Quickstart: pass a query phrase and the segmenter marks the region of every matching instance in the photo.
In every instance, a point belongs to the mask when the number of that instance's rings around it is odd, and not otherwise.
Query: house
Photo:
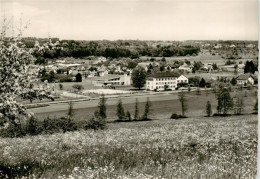
[[[109,72],[107,68],[107,67],[102,65],[101,67],[98,67],[97,72],[98,76],[102,76],[101,77],[109,74],[107,73]]]
[[[141,67],[145,69],[145,71],[149,71],[148,70],[149,65],[155,66],[159,66],[159,63],[157,62],[141,62],[139,63],[138,63],[137,67]]]
[[[213,70],[213,64],[211,63],[207,63],[209,64],[203,64],[203,68],[202,66],[201,69],[207,71],[208,72],[212,72]]]
[[[181,70],[189,72],[193,72],[192,71],[193,66],[191,65],[187,65],[189,64],[185,63],[178,68],[180,70]]]
[[[155,74],[152,76],[147,78],[146,83],[146,90],[164,90],[166,86],[169,89],[174,90],[176,89],[178,84],[188,83],[188,78],[183,75],[181,75],[174,73],[157,73],[159,74]]]
[[[182,83],[180,84],[187,83],[188,83],[188,78],[183,75],[180,75],[177,79],[177,84],[179,84]]]
[[[112,74],[104,76],[103,77],[99,77],[93,80],[92,83],[93,84],[95,85],[93,86],[102,86],[119,85],[131,85],[131,76],[126,74],[122,75],[110,75]]]
[[[242,74],[240,75],[236,78],[238,86],[239,85],[250,84],[254,84],[254,78],[251,74],[247,73],[246,74]]]

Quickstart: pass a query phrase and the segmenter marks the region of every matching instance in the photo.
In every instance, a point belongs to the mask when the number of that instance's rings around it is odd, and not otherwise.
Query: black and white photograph
[[[7,179],[229,179],[251,179],[260,178],[260,163],[258,163],[258,106],[259,4],[258,0],[0,0],[0,178]]]

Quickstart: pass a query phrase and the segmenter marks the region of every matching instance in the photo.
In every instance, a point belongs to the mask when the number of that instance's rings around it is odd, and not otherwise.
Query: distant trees
[[[242,113],[244,105],[243,98],[242,96],[236,96],[236,99],[233,106],[234,112],[234,114],[239,115]]]
[[[218,103],[217,108],[218,114],[222,114],[227,115],[228,112],[231,108],[232,110],[233,105],[233,101],[228,90],[229,89],[224,88],[220,88],[220,89],[216,96],[217,98]]]
[[[144,69],[142,68],[137,68],[139,69],[135,69],[132,73],[132,77],[133,85],[134,87],[139,89],[140,90],[143,86],[144,88],[144,86],[146,82],[146,73]]]
[[[146,101],[144,113],[142,119],[144,120],[148,120],[149,119],[148,116],[151,110],[151,101],[150,103],[149,98],[147,98],[147,101]]]
[[[257,98],[253,109],[255,111],[253,112],[257,114],[258,112],[258,100]]]
[[[127,121],[131,121],[132,120],[131,115],[129,111],[127,111],[126,114],[126,119]]]
[[[128,69],[134,69],[137,65],[137,63],[136,62],[130,61],[127,66]]]
[[[44,72],[43,70],[41,80],[42,82],[46,80],[49,82],[53,82],[55,79],[55,74],[53,70],[48,73],[46,71]]]
[[[199,83],[199,87],[205,87],[206,83],[204,78],[201,78],[200,82]]]
[[[85,41],[63,40],[59,41],[58,39],[55,39],[55,48],[51,47],[54,43],[46,41],[45,42],[49,43],[51,48],[46,49],[41,53],[32,53],[38,60],[40,57],[52,59],[62,57],[70,57],[79,58],[91,56],[103,56],[107,58],[114,58],[127,57],[133,59],[139,58],[139,56],[160,57],[184,56],[189,55],[198,55],[200,48],[192,46],[178,46],[178,47],[170,45],[168,46],[161,46],[161,45],[154,47],[148,47],[146,42],[142,41],[123,42],[113,41]],[[27,43],[27,47],[31,48],[33,45]],[[50,40],[54,41],[53,39]]]
[[[103,93],[100,99],[100,101],[98,105],[98,112],[97,112],[99,116],[103,119],[105,119],[107,117],[106,114],[106,101],[105,96]]]
[[[192,73],[194,73],[198,70],[203,66],[203,63],[199,61],[200,62],[194,62],[193,68],[192,69]]]
[[[237,82],[236,78],[233,77],[230,82],[233,86],[237,84]]]
[[[71,87],[77,90],[78,92],[82,90],[83,89],[85,88],[83,86],[78,84],[75,84]]]
[[[120,99],[117,105],[117,110],[116,114],[118,118],[119,122],[120,121],[125,119],[125,114],[124,107],[123,107],[121,99]]]
[[[210,117],[212,113],[211,105],[210,101],[207,101],[206,107],[206,111],[207,117]]]
[[[179,92],[178,95],[179,100],[181,104],[182,116],[185,116],[185,112],[187,111],[187,107],[185,93],[182,91],[183,92]]]
[[[138,99],[136,98],[135,106],[134,119],[137,120],[139,119],[139,114],[138,103]]]
[[[69,104],[68,113],[67,112],[68,117],[72,118],[74,114],[73,103],[71,101],[67,104]]]
[[[199,86],[200,78],[201,77],[196,76],[194,77],[190,77],[188,78],[189,84],[193,85],[195,87]]]
[[[216,63],[213,63],[212,66],[213,70],[218,70],[218,67]]]
[[[89,129],[99,130],[100,129],[102,130],[106,128],[106,120],[105,120],[107,116],[106,115],[106,102],[105,97],[103,94],[102,97],[100,99],[98,107],[98,110],[95,111],[93,116],[92,117],[88,122],[87,120],[87,125],[86,123],[85,128],[86,130]]]
[[[244,73],[250,73],[254,74],[255,72],[255,66],[253,62],[254,61],[246,61],[244,69]]]
[[[76,78],[76,82],[82,82],[82,76],[79,72],[75,77]]]
[[[59,87],[60,88],[58,89],[63,90],[63,86],[60,82]]]

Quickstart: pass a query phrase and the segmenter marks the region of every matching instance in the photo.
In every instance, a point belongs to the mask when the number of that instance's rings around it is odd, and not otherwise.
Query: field
[[[60,133],[51,135],[42,135],[33,137],[29,136],[22,138],[0,138],[0,168],[1,172],[0,177],[8,176],[10,178],[25,176],[29,178],[141,178],[220,178],[224,179],[233,178],[256,178],[257,148],[257,115],[243,115],[223,118],[219,117],[215,118],[195,117],[179,120],[163,119],[146,122],[118,123],[113,123],[109,124],[107,129],[102,131],[85,131],[69,132],[64,134]]]
[[[203,63],[215,63],[219,66],[220,66],[224,65],[227,60],[227,59],[222,58],[220,55],[216,54],[217,55],[212,55],[208,52],[206,53],[200,53],[196,56],[192,56],[176,57],[165,57],[167,63],[171,64],[176,60],[184,61],[186,58],[186,60],[199,62],[200,60]],[[242,61],[244,64],[247,60],[251,61],[254,57],[255,58],[257,57],[253,56],[250,58],[246,57],[242,59],[238,59],[236,60],[237,62]],[[157,60],[161,60],[163,58],[161,57],[153,57]],[[142,57],[140,58],[146,60],[147,58],[149,59],[151,58],[146,57]]]
[[[176,92],[165,92],[162,94],[147,95],[124,97],[121,98],[123,104],[126,110],[129,110],[132,115],[134,114],[135,103],[136,97],[139,102],[140,115],[142,115],[147,97],[149,97],[152,105],[152,109],[151,114],[149,117],[153,119],[168,119],[172,113],[181,113],[181,107],[178,97]],[[205,115],[205,108],[207,101],[211,101],[213,112],[216,112],[217,101],[215,95],[211,90],[207,95],[204,91],[201,91],[201,95],[197,95],[197,92],[191,92],[186,94],[187,102],[188,109],[186,113],[187,116],[194,116],[199,117]],[[29,109],[40,119],[44,119],[48,116],[52,117],[57,116],[55,117],[65,116],[67,112],[68,106],[67,102],[62,104],[52,104],[49,106],[38,108]],[[75,119],[80,120],[85,120],[90,119],[97,107],[99,100],[90,100],[92,101],[74,102],[75,115]],[[257,89],[255,88],[250,90],[242,89],[244,90],[235,92],[244,98],[244,109],[243,113],[253,113],[253,107],[255,103],[256,95],[255,93]],[[107,116],[108,120],[115,120],[116,112],[116,106],[119,98],[111,98],[107,100]],[[232,92],[232,97],[236,93]]]

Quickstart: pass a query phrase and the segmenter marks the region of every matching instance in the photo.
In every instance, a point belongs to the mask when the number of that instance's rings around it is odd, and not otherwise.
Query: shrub
[[[59,122],[58,123],[59,128],[62,129],[63,133],[70,131],[74,131],[78,129],[77,128],[76,124],[71,117],[67,116],[69,117],[64,117],[60,118]]]
[[[87,120],[87,125],[86,123],[85,128],[86,130],[90,129],[94,129],[95,131],[100,129],[102,130],[106,128],[106,123],[105,119],[98,115],[97,116],[97,111],[96,111],[94,116],[88,121]]]
[[[148,120],[149,119],[148,116],[151,111],[151,105],[152,107],[150,100],[149,102],[149,98],[147,98],[147,103],[146,101],[144,113],[142,119],[143,120]]]
[[[210,117],[212,113],[211,105],[210,101],[207,101],[206,107],[206,111],[207,117]]]
[[[173,113],[171,116],[171,119],[175,119],[186,118],[186,116],[175,114],[177,113]]]
[[[4,124],[6,125],[6,126],[0,129],[0,136],[3,137],[11,137],[9,138],[18,137],[23,137],[25,134],[25,129],[20,125],[18,125],[14,123],[9,122]]]
[[[124,120],[125,118],[125,114],[124,107],[123,107],[121,99],[120,99],[117,105],[117,113],[116,114],[118,118],[118,120]]]
[[[44,119],[43,123],[42,127],[43,125],[43,133],[48,134],[52,134],[57,132],[61,132],[59,120],[55,118],[53,119],[52,119],[48,117],[45,119]]]
[[[37,135],[41,133],[42,133],[42,125],[33,117],[32,117],[27,121],[26,126],[26,133],[30,135]]]
[[[60,84],[59,85],[60,90],[63,90],[63,86],[64,85]]]
[[[129,111],[127,111],[126,116],[126,120],[131,121],[132,120],[131,115]]]

